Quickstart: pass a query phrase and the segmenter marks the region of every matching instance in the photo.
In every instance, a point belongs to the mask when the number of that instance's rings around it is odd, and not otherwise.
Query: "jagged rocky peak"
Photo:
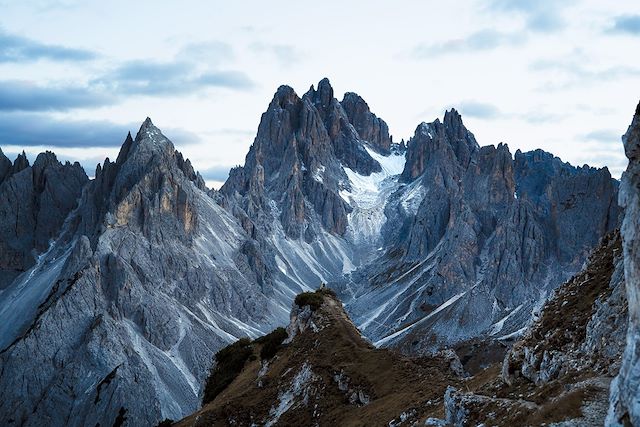
[[[0,147],[0,184],[4,181],[5,177],[10,173],[12,166],[12,164],[9,158],[5,156]]]
[[[255,335],[285,322],[263,255],[233,217],[188,177],[191,168],[149,119],[143,124],[135,139],[128,135],[115,162],[105,161],[92,181],[85,186],[76,209],[69,214],[55,243],[30,271],[0,292],[0,425],[42,425],[42,420],[51,425],[112,425],[123,413],[132,425],[155,425],[165,417],[177,419],[197,409],[201,384],[209,368],[212,355],[238,336]],[[57,192],[64,192],[65,184],[57,183]],[[17,176],[30,176],[28,168]],[[13,219],[22,208],[11,210]],[[12,236],[3,232],[0,239]],[[9,253],[0,247],[0,255]],[[77,196],[67,198],[75,203]]]
[[[23,151],[12,164],[2,153],[0,157],[0,227],[0,289],[7,285],[18,275],[33,266],[38,255],[47,250],[52,240],[57,238],[61,227],[67,216],[76,206],[82,190],[88,179],[82,167],[77,163],[60,163],[53,152],[40,153],[32,167]]]
[[[439,167],[449,167],[465,170],[474,154],[480,149],[473,134],[464,126],[461,116],[454,108],[445,113],[444,121],[442,122],[438,119],[430,123],[421,123],[416,129],[414,135],[407,144],[407,161],[401,178],[406,181],[411,181],[423,174],[429,164],[435,163]]]
[[[151,211],[158,207],[160,212],[175,213],[183,220],[183,226],[188,230],[193,229],[194,217],[190,207],[191,202],[185,187],[189,181],[202,191],[207,190],[203,179],[175,148],[170,140],[147,118],[140,128],[134,140],[129,133],[122,145],[116,161],[112,162],[107,158],[102,165],[96,168],[96,177],[87,196],[89,203],[85,203],[83,219],[85,234],[92,237],[93,243],[105,227],[127,224],[136,224],[143,226]]]
[[[543,222],[554,221],[557,225],[554,235],[550,240],[552,248],[557,254],[561,262],[576,262],[579,258],[583,258],[590,247],[595,246],[600,238],[609,231],[619,226],[621,211],[617,201],[618,182],[612,178],[607,168],[575,167],[542,150],[536,150],[524,153],[518,150],[515,154],[514,163],[517,197],[529,200]],[[595,211],[604,215],[600,221],[593,222]]]
[[[13,164],[13,172],[14,174],[19,172],[29,167],[31,165],[30,164],[24,151],[21,152],[17,157]]]
[[[351,92],[346,92],[341,103],[350,121],[362,139],[367,141],[378,151],[383,154],[388,154],[390,151],[392,140],[389,134],[388,126],[386,122],[371,112],[369,107],[362,97],[355,93]]]
[[[229,178],[220,191],[225,198],[223,205],[234,204],[236,213],[261,223],[271,211],[270,200],[275,201],[279,208],[278,218],[288,236],[294,238],[304,237],[309,242],[320,231],[315,224],[317,216],[323,229],[338,235],[344,235],[347,225],[347,215],[352,209],[338,194],[349,183],[343,167],[365,176],[382,170],[381,166],[369,153],[365,147],[366,143],[353,126],[340,102],[336,99],[328,79],[323,79],[316,90],[313,86],[300,98],[291,87],[281,86],[277,91],[267,110],[262,116],[255,140],[246,157],[244,166],[232,170]]]
[[[611,386],[610,405],[607,421],[608,425],[615,426],[640,425],[640,404],[638,400],[640,393],[640,378],[638,374],[640,367],[640,355],[638,351],[640,344],[640,282],[640,236],[638,232],[640,228],[640,102],[636,109],[632,122],[623,138],[625,153],[630,162],[622,177],[619,198],[620,204],[625,210],[621,231],[623,241],[624,261],[624,267],[627,295],[629,303],[629,326],[627,332],[627,345],[622,361],[622,365],[619,375]]]
[[[322,118],[331,141],[334,153],[343,165],[363,175],[368,175],[372,173],[381,171],[381,166],[366,151],[362,143],[364,139],[357,131],[340,102],[335,97],[329,79],[325,78],[319,82],[317,91],[312,88],[304,95],[303,99],[310,99]]]

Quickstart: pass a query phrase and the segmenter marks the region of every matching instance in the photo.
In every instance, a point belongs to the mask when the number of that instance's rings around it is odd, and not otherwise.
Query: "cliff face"
[[[638,346],[640,342],[640,237],[638,233],[640,224],[640,105],[639,103],[629,129],[623,137],[623,141],[626,155],[629,160],[629,164],[623,175],[620,188],[620,204],[626,210],[621,230],[624,253],[624,269],[627,288],[627,296],[629,303],[629,324],[626,342],[626,347],[619,376],[611,386],[611,404],[607,421],[611,425],[635,425],[640,424],[640,375],[640,357],[638,351]]]
[[[337,235],[344,235],[347,225],[347,215],[352,209],[338,194],[348,185],[343,166],[363,175],[368,175],[381,171],[381,167],[364,148],[364,141],[350,122],[346,112],[334,96],[329,80],[325,79],[319,83],[317,91],[313,87],[301,98],[288,86],[280,87],[262,118],[255,140],[246,158],[244,166],[232,170],[229,179],[221,189],[221,193],[255,222],[264,222],[271,215],[276,216],[289,238],[303,238],[310,243],[323,229]],[[379,134],[372,131],[358,113],[359,127],[370,136],[375,136],[377,144]],[[269,201],[276,202],[278,212],[271,212]]]
[[[10,284],[17,276],[30,268],[35,264],[37,257],[48,249],[52,240],[57,238],[59,230],[70,212],[75,208],[83,186],[89,181],[80,164],[60,163],[52,152],[41,153],[32,166],[23,153],[12,163],[0,150],[0,224],[0,290]]]

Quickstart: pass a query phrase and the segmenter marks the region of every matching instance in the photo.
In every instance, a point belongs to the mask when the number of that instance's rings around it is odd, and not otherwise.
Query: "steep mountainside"
[[[599,248],[593,252],[583,270],[559,288],[543,308],[539,317],[507,354],[503,362],[490,367],[465,381],[460,387],[451,386],[445,394],[445,417],[443,421],[452,426],[471,426],[481,423],[498,426],[530,425],[591,426],[603,426],[607,412],[609,385],[619,370],[628,322],[627,306],[620,235],[616,232],[604,238]]]
[[[206,194],[201,179],[154,125],[147,119],[134,140],[128,136],[115,163],[108,160],[96,172],[96,177],[84,190],[77,210],[67,219],[60,238],[30,272],[23,292],[38,293],[29,299],[34,312],[23,312],[22,327],[3,334],[0,355],[0,425],[112,425],[121,412],[136,425],[154,423],[166,417],[178,418],[198,408],[200,387],[214,351],[241,336],[259,334],[286,320],[285,311],[272,296],[271,283],[260,269],[260,256],[254,252],[254,244],[232,217]]]
[[[237,343],[224,350],[226,359],[231,352],[241,361],[227,386],[199,411],[179,422],[176,426],[271,425],[436,426],[534,426],[548,424],[574,426],[598,426],[603,424],[607,412],[609,383],[619,370],[628,321],[620,234],[616,231],[604,238],[581,272],[560,287],[542,309],[539,317],[507,354],[504,360],[469,377],[457,355],[449,349],[428,357],[407,357],[393,351],[376,348],[363,338],[331,291],[326,288],[296,297],[284,343],[273,352],[264,352],[264,340],[260,339],[252,343]],[[218,384],[228,371],[213,370],[210,380]]]
[[[446,114],[444,120],[418,126],[415,136],[408,143],[407,160],[397,188],[386,203],[385,214],[389,218],[382,230],[384,239],[376,259],[363,265],[344,280],[336,284],[354,320],[377,345],[396,347],[407,353],[425,352],[480,336],[500,338],[521,330],[535,308],[553,288],[579,270],[586,256],[602,236],[617,226],[621,214],[616,202],[617,184],[606,169],[576,168],[540,150],[528,153],[516,152],[513,159],[506,145],[479,147],[471,133],[465,129],[460,116],[453,110]]]

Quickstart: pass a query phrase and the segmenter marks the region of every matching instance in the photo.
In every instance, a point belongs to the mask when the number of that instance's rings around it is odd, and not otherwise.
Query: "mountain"
[[[11,165],[0,158],[1,192],[8,181],[15,201],[1,205],[0,225],[8,224],[9,233],[1,237],[18,255],[7,260],[0,304],[0,425],[73,425],[154,424],[166,418],[179,419],[197,410],[214,353],[243,337],[256,338],[287,322],[294,296],[329,282],[357,327],[378,347],[391,347],[411,356],[434,354],[447,347],[471,350],[480,340],[492,357],[466,360],[480,369],[502,354],[523,332],[556,287],[576,273],[602,237],[619,225],[618,185],[606,168],[574,167],[541,150],[512,155],[506,145],[481,147],[455,110],[447,111],[443,119],[420,124],[407,145],[394,143],[386,125],[357,94],[348,93],[338,102],[326,78],[300,97],[288,86],[279,87],[263,116],[243,166],[234,168],[220,191],[206,189],[202,178],[148,118],[134,138],[128,134],[115,161],[105,160],[89,182],[77,165],[59,165],[47,154],[29,170],[23,157]],[[25,205],[32,220],[16,229],[15,218]],[[15,182],[32,191],[17,190]]]
[[[230,215],[207,195],[201,178],[148,118],[133,140],[129,134],[115,162],[106,160],[82,193],[77,209],[70,215],[52,247],[38,259],[37,264],[14,283],[23,292],[8,296],[1,308],[16,307],[26,301],[34,310],[22,312],[21,329],[3,334],[0,355],[0,425],[112,425],[121,412],[136,424],[152,423],[167,417],[178,418],[198,407],[198,394],[214,351],[241,336],[261,334],[284,321],[283,308],[272,297],[269,281],[259,282],[260,258],[254,251],[254,243]],[[1,325],[17,314],[3,311]]]

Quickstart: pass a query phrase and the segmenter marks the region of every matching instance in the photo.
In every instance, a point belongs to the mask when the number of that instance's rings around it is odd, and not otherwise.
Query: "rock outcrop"
[[[640,357],[638,349],[640,342],[640,237],[638,233],[640,227],[640,103],[631,124],[623,138],[625,153],[630,162],[623,175],[620,190],[620,205],[624,207],[625,214],[621,230],[624,254],[624,270],[629,308],[629,324],[626,340],[626,346],[619,375],[611,386],[611,404],[607,421],[608,425],[640,425]]]
[[[371,112],[367,103],[358,95],[352,92],[347,92],[340,103],[347,115],[350,122],[358,133],[361,138],[367,141],[381,153],[386,155],[390,152],[392,141],[386,122]]]
[[[88,179],[82,167],[77,163],[60,163],[52,152],[41,153],[31,167],[24,153],[20,154],[13,163],[0,151],[0,227],[0,290],[9,285],[16,277],[30,268],[35,264],[38,256],[49,249],[52,240],[56,239],[67,216],[76,206],[82,190]]]

